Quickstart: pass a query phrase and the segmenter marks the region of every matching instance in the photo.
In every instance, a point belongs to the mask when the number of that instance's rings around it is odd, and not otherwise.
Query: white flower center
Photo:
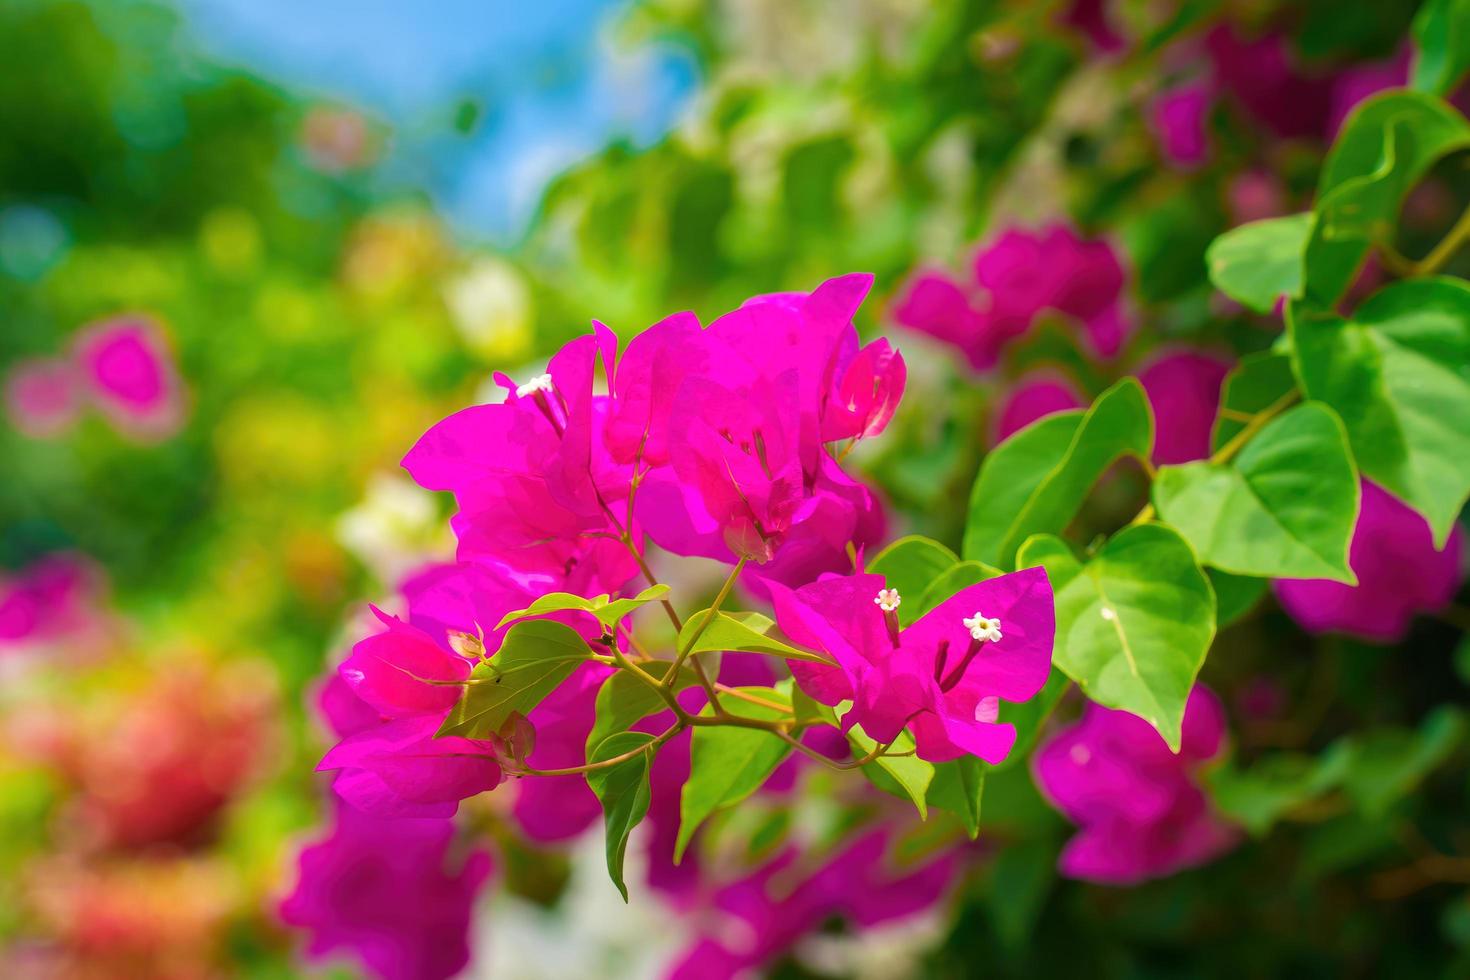
[[[552,388],[552,376],[547,372],[530,379],[516,389],[517,397],[524,398],[539,392],[550,392]]]
[[[891,612],[897,609],[901,603],[901,597],[897,589],[885,588],[879,591],[874,601],[884,612]]]
[[[973,640],[997,642],[1002,639],[1000,620],[987,618],[981,613],[977,611],[972,617],[964,618],[961,623],[970,633]]]

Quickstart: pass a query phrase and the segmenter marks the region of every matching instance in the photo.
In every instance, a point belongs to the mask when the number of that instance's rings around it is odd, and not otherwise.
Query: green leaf
[[[707,608],[686,619],[677,641],[678,649],[687,649],[691,655],[713,651],[735,651],[761,653],[788,659],[830,664],[830,660],[819,654],[792,646],[766,634],[775,624],[770,618],[755,612],[718,612],[706,628],[702,625],[709,615]],[[696,631],[699,635],[691,647],[687,646]]]
[[[1258,313],[1270,313],[1282,296],[1293,298],[1301,295],[1304,273],[1304,252],[1311,233],[1314,216],[1309,212],[1251,222],[1232,229],[1216,238],[1205,253],[1210,279],[1217,289]]]
[[[1342,423],[1331,410],[1319,403],[1306,403],[1270,420],[1229,463],[1196,462],[1159,468],[1153,487],[1153,500],[1161,518],[1181,533],[1194,549],[1201,563],[1239,575],[1279,578],[1329,579],[1356,585],[1347,555],[1358,513],[1360,487]]]
[[[1220,406],[1212,436],[1212,451],[1217,451],[1238,435],[1247,423],[1247,418],[1272,408],[1282,402],[1296,390],[1297,385],[1288,354],[1267,351],[1244,357],[1227,376],[1221,391]]]
[[[1412,187],[1441,157],[1470,145],[1470,126],[1457,110],[1431,95],[1403,90],[1391,90],[1364,101],[1347,118],[1324,164],[1314,210],[1317,216],[1305,253],[1305,279],[1302,297],[1321,309],[1332,308],[1353,279],[1370,246],[1391,239],[1403,198]]]
[[[1294,367],[1308,397],[1326,402],[1341,416],[1361,472],[1424,515],[1433,529],[1436,546],[1443,546],[1470,491],[1470,321],[1470,286],[1454,278],[1409,280],[1391,285],[1358,306],[1351,321],[1329,314],[1309,314],[1294,303],[1288,315]]]
[[[1037,488],[1068,451],[1086,413],[1081,409],[1051,414],[1019,430],[986,455],[971,493],[968,518],[962,545],[963,558],[997,564],[1010,521],[1019,513]]]
[[[1416,50],[1409,84],[1417,90],[1443,96],[1449,95],[1470,68],[1470,0],[1427,0],[1416,14],[1412,27]]]
[[[530,606],[507,613],[496,627],[498,629],[518,619],[550,613],[571,610],[588,612],[606,627],[611,627],[624,617],[647,603],[661,600],[669,591],[669,585],[658,584],[649,587],[632,598],[621,598],[614,600],[608,594],[587,598],[564,592],[552,592],[539,597]]]
[[[972,756],[964,756],[957,760],[933,765],[933,777],[928,789],[927,797],[929,805],[949,812],[958,817],[972,840],[977,838],[979,833],[983,794],[987,767],[980,759]]]
[[[1003,569],[1014,568],[1018,547],[1034,533],[1061,533],[1076,515],[1092,486],[1114,462],[1126,455],[1147,460],[1153,444],[1153,421],[1147,398],[1137,380],[1129,376],[1103,392],[1085,413],[1062,413],[1044,418],[1022,430],[986,457],[972,491],[963,550],[965,559],[981,561]]]
[[[1465,713],[1457,708],[1441,706],[1428,715],[1417,730],[1383,729],[1370,732],[1353,740],[1352,756],[1344,778],[1344,788],[1368,818],[1381,818],[1395,802],[1410,792],[1430,772],[1446,760],[1465,739],[1467,728]]]
[[[1207,568],[1206,572],[1216,596],[1217,610],[1217,627],[1221,629],[1235,622],[1251,610],[1265,593],[1269,584],[1268,579],[1234,575],[1215,568]]]
[[[923,613],[917,602],[935,580],[958,563],[959,559],[949,548],[927,537],[914,535],[898,539],[886,547],[867,564],[867,572],[884,576],[888,587],[897,589],[903,600],[898,609],[900,624],[907,626]]]
[[[979,561],[961,561],[938,576],[922,594],[908,621],[913,621],[965,588],[1004,574],[1001,570]]]
[[[1063,541],[1051,535],[1039,535],[1027,541],[1019,556],[1025,566],[1041,564],[1048,573],[1055,595],[1057,635],[1053,664],[1078,684],[1087,696],[1098,703],[1134,713],[1156,727],[1173,752],[1179,749],[1184,706],[1215,633],[1214,595],[1189,546],[1177,532],[1158,524],[1131,525],[1112,537],[1085,565],[1077,560]]]
[[[590,659],[591,651],[582,638],[568,626],[549,620],[528,620],[512,626],[495,655],[474,668],[463,694],[437,732],[439,736],[453,735],[482,739],[496,732],[512,713],[527,715],[580,665]]]
[[[1214,801],[1220,811],[1242,825],[1254,836],[1263,836],[1283,814],[1326,793],[1340,785],[1350,761],[1346,746],[1340,743],[1328,749],[1319,759],[1303,755],[1282,753],[1265,756],[1245,770],[1228,764],[1210,771],[1208,779]]]
[[[927,795],[935,775],[934,765],[913,755],[881,757],[862,767],[864,774],[883,790],[911,799],[917,809],[921,819],[927,819],[928,813]],[[854,725],[847,733],[854,752],[858,757],[867,756],[880,744],[864,734],[860,725]],[[911,734],[905,729],[893,743],[892,750],[898,752],[913,752],[914,740]],[[879,778],[880,773],[888,778]]]
[[[598,692],[595,703],[595,723],[585,743],[590,758],[593,748],[609,737],[626,731],[642,719],[666,709],[668,704],[652,687],[629,672],[620,670],[605,681]],[[637,665],[655,680],[663,681],[672,665],[669,661],[654,661]],[[697,676],[686,667],[682,669],[674,687],[675,693],[697,683]]]
[[[587,782],[602,804],[605,820],[606,858],[609,875],[627,903],[628,895],[623,872],[627,845],[631,831],[646,817],[651,797],[649,775],[651,764],[651,752],[645,751],[613,766],[586,772]],[[654,737],[646,733],[622,732],[603,740],[589,757],[589,764],[614,758],[651,743]]]
[[[761,786],[790,751],[790,746],[770,732],[750,728],[701,726],[693,729],[690,776],[681,795],[681,820],[673,860],[678,864],[698,827],[717,810],[740,803]],[[786,717],[781,711],[736,698],[723,699],[727,711],[742,717],[770,720]],[[741,688],[743,692],[754,694],[768,700],[789,705],[789,699],[773,688]],[[701,715],[712,716],[712,707],[706,706]]]

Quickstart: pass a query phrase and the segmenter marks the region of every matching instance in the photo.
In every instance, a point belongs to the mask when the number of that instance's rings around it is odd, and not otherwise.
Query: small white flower
[[[901,598],[898,590],[890,588],[884,588],[879,591],[874,601],[884,612],[891,612],[897,609],[901,603]]]
[[[548,372],[534,377],[516,389],[517,397],[524,398],[539,392],[550,392],[552,388],[552,377]]]
[[[999,642],[1002,638],[999,619],[990,619],[977,611],[973,616],[962,620],[963,626],[968,629],[973,639],[994,642]]]
[[[1109,621],[1113,621],[1117,619],[1117,612],[1111,607],[1106,605],[1101,607],[1100,614],[1103,619]]]

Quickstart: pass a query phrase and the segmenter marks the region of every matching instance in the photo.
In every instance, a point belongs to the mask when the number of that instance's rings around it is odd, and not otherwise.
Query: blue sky
[[[694,69],[685,58],[667,50],[614,51],[604,42],[605,24],[624,5],[621,0],[193,0],[177,0],[190,34],[208,55],[251,70],[288,88],[363,107],[392,126],[395,136],[389,179],[427,187],[461,235],[473,240],[508,241],[520,230],[547,178],[619,134],[645,144],[666,132],[695,86]],[[479,123],[467,136],[453,130],[454,107],[469,98],[484,110]]]

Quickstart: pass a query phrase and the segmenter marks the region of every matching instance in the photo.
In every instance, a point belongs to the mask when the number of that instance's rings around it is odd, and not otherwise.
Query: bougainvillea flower
[[[1060,20],[1083,33],[1094,47],[1103,52],[1116,52],[1124,46],[1125,40],[1110,23],[1109,12],[1109,0],[1073,0],[1062,14]]]
[[[8,418],[16,429],[28,437],[41,439],[53,438],[67,431],[75,421],[81,408],[81,401],[74,372],[65,361],[48,359],[31,359],[18,362],[10,369],[5,381],[5,401]]]
[[[599,347],[594,336],[575,340],[550,360],[549,371],[513,389],[504,403],[470,407],[434,425],[402,461],[416,482],[428,489],[453,491],[460,509],[451,522],[459,541],[459,557],[497,563],[542,583],[543,591],[564,590],[586,595],[618,591],[637,571],[636,563],[618,538],[621,529],[613,524],[611,506],[627,496],[632,473],[612,462],[593,435],[593,370]]]
[[[424,631],[373,609],[388,630],[360,641],[337,671],[352,693],[378,712],[381,722],[349,733],[321,760],[318,770],[341,770],[333,785],[339,796],[361,809],[382,816],[443,816],[452,814],[459,800],[495,788],[503,778],[495,742],[457,737],[435,738],[435,733],[458,698],[472,667],[468,659],[436,643]]]
[[[1319,136],[1329,113],[1332,86],[1329,78],[1309,76],[1295,64],[1289,41],[1283,35],[1267,34],[1255,39],[1243,38],[1232,24],[1221,24],[1209,32],[1204,39],[1204,48],[1217,82],[1250,116],[1284,139]]]
[[[383,980],[445,980],[459,973],[469,961],[468,937],[474,901],[492,871],[491,855],[478,849],[461,859],[453,856],[454,827],[449,820],[381,820],[339,805],[331,832],[300,852],[298,880],[280,906],[281,920],[310,934],[306,954],[317,961],[346,950]]]
[[[1311,632],[1342,632],[1380,643],[1396,642],[1406,636],[1415,614],[1439,610],[1451,602],[1462,580],[1461,561],[1464,533],[1457,525],[1443,549],[1435,550],[1431,531],[1425,519],[1377,485],[1363,480],[1360,511],[1350,547],[1349,563],[1358,580],[1356,587],[1324,580],[1282,580],[1275,583],[1275,592],[1282,606],[1298,623]]]
[[[1208,116],[1214,98],[1209,85],[1196,83],[1181,86],[1161,94],[1153,102],[1150,112],[1150,122],[1165,158],[1175,166],[1182,169],[1193,169],[1207,161],[1210,151]]]
[[[1077,323],[1093,352],[1104,359],[1118,354],[1130,330],[1121,308],[1125,273],[1112,247],[1107,242],[1083,239],[1066,226],[1057,224],[1036,232],[1011,227],[975,254],[970,279],[961,282],[929,269],[916,274],[891,311],[896,322],[957,345],[978,370],[992,368],[1008,345],[1029,331],[1038,316],[1047,311],[1058,313]]]
[[[1155,419],[1154,462],[1158,464],[1176,464],[1205,458],[1210,455],[1212,432],[1223,382],[1230,369],[1229,361],[1201,351],[1180,350],[1155,358],[1136,375],[1150,402]]]
[[[907,727],[913,731],[919,757],[940,763],[972,753],[995,765],[1006,758],[1016,737],[1014,726],[997,721],[1000,701],[1024,702],[1044,686],[1050,667],[1055,627],[1052,591],[1043,568],[1032,568],[1004,575],[962,590],[901,630],[895,612],[902,599],[878,574],[830,575],[793,591],[777,584],[770,587],[779,625],[794,642],[830,654],[838,666],[791,662],[792,672],[807,694],[824,703],[855,701],[843,723],[858,723],[876,741],[888,743]]]
[[[1218,699],[1203,686],[1195,686],[1185,708],[1180,751],[1176,756],[1153,727],[1133,714],[1088,703],[1082,719],[1051,737],[1032,757],[1033,773],[1041,790],[1079,829],[1060,854],[1059,869],[1066,876],[1110,884],[1131,884],[1205,863],[1232,847],[1239,840],[1237,830],[1214,812],[1199,784],[1198,769],[1221,752],[1225,739],[1225,717]]]
[[[804,936],[835,918],[860,929],[912,916],[942,900],[958,870],[952,852],[927,861],[906,873],[894,871],[887,858],[894,833],[885,827],[864,833],[804,875],[800,851],[788,848],[756,872],[721,888],[713,897],[713,908],[702,914],[703,934],[681,957],[670,973],[671,980],[714,980],[747,975],[793,947]]]
[[[744,556],[762,564],[752,577],[802,581],[817,573],[850,567],[849,550],[875,543],[884,525],[872,491],[844,475],[822,443],[863,438],[881,432],[893,414],[906,382],[903,359],[883,340],[861,347],[852,319],[871,285],[872,276],[850,275],[827,281],[811,292],[759,296],[701,330],[692,315],[669,318],[633,340],[615,366],[614,403],[608,411],[607,441],[614,458],[650,467],[640,474],[636,513],[640,526],[666,551],[731,561]]]
[[[100,604],[105,587],[102,571],[86,558],[74,554],[58,553],[40,558],[11,577],[0,576],[0,652],[24,649],[37,645],[90,636],[106,623]]]
[[[1406,46],[1390,60],[1353,66],[1343,70],[1333,80],[1329,110],[1323,137],[1329,141],[1334,139],[1346,118],[1359,103],[1380,91],[1406,85],[1409,78],[1411,49]]]
[[[998,444],[1019,430],[1044,417],[1058,412],[1084,407],[1085,403],[1075,386],[1062,377],[1046,374],[1041,374],[1021,379],[1007,394],[997,409],[993,426],[993,443]]]
[[[493,741],[456,737],[434,737],[442,719],[434,715],[412,715],[385,722],[344,738],[324,756],[317,770],[341,770],[333,784],[334,792],[357,808],[380,817],[448,817],[456,811],[458,801],[495,788],[504,778]]]
[[[457,684],[469,678],[471,663],[466,658],[440,647],[424,632],[372,606],[372,611],[387,630],[359,641],[348,658],[339,666],[338,673],[358,697],[380,712],[386,718],[396,718],[411,714],[436,713],[442,718],[457,700],[462,689]]]
[[[101,322],[83,329],[73,341],[73,359],[79,377],[90,398],[121,431],[141,439],[163,439],[175,433],[183,422],[183,393],[171,351],[159,326],[148,318],[131,316]]]

